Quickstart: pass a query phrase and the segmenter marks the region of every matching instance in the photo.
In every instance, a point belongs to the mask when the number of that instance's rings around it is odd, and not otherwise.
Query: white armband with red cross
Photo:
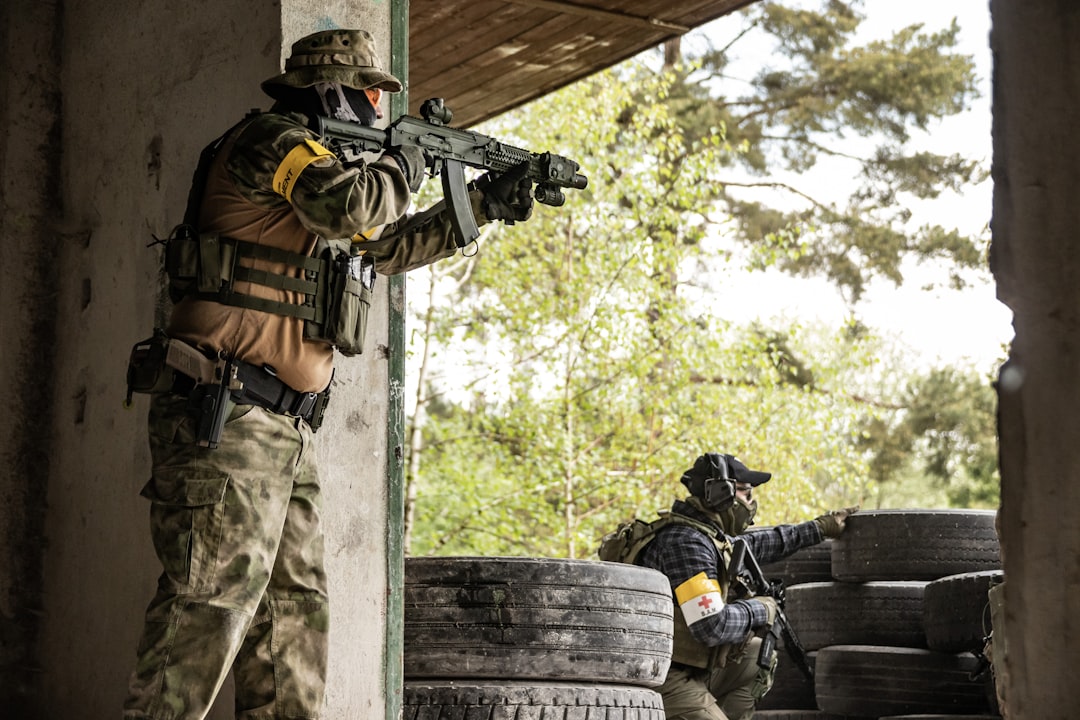
[[[687,625],[691,625],[709,616],[718,614],[724,606],[723,598],[718,581],[701,572],[680,585],[675,590],[676,599],[680,606]]]

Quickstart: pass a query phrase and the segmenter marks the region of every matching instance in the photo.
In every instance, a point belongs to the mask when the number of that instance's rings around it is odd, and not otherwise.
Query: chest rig
[[[198,220],[211,166],[229,137],[258,111],[254,111],[239,124],[206,147],[202,152],[193,178],[183,222],[174,228],[165,242],[165,269],[168,277],[170,298],[174,303],[189,297],[303,320],[305,339],[331,344],[345,356],[361,354],[376,275],[373,260],[356,253],[350,240],[318,238],[311,256],[198,230]],[[236,289],[236,282],[244,282],[276,290],[297,293],[298,301],[273,300]],[[285,273],[272,272],[251,267],[254,261],[282,264],[289,269]]]

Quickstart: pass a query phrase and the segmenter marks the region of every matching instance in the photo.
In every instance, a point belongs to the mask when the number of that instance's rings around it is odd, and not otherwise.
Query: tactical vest
[[[661,529],[673,524],[691,527],[707,535],[713,542],[719,555],[717,574],[722,596],[727,602],[729,581],[728,575],[732,546],[723,535],[712,526],[689,517],[662,509],[657,520],[646,522],[636,518],[620,525],[618,529],[603,538],[597,553],[601,560],[637,564],[636,560]],[[697,641],[693,636],[680,609],[676,606],[673,613],[673,662],[699,668],[723,667],[736,652],[744,649],[746,643],[711,647]]]
[[[174,303],[188,297],[304,320],[304,339],[328,343],[347,356],[361,354],[376,274],[373,260],[355,253],[350,239],[331,240],[319,237],[311,256],[197,230],[199,213],[211,163],[239,127],[251,118],[250,113],[246,118],[204,149],[194,174],[183,223],[174,228],[166,242],[165,268],[169,281],[170,297]],[[278,301],[238,291],[234,285],[237,281],[301,294],[298,302]],[[294,271],[279,273],[249,267],[252,260],[281,264]]]

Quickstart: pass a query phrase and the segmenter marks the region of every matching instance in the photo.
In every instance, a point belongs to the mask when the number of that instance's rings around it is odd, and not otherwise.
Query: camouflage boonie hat
[[[304,88],[320,82],[337,82],[356,89],[379,88],[389,92],[401,92],[402,84],[397,78],[383,70],[379,64],[373,36],[365,30],[337,29],[317,32],[304,37],[293,44],[282,74],[264,81],[261,85],[264,92],[274,98],[276,86]]]

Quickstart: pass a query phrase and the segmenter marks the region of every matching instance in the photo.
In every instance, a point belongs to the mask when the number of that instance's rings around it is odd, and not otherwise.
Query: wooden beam
[[[609,20],[655,29],[661,29],[680,34],[689,33],[689,27],[650,17],[645,17],[568,2],[564,0],[504,0],[505,2],[544,9],[560,13],[599,17]]]

